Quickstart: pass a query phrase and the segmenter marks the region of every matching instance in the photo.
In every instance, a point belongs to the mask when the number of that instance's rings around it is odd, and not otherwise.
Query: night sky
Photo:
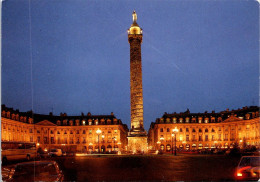
[[[68,115],[78,115],[89,112],[96,115],[114,112],[115,116],[130,126],[130,49],[127,37],[127,30],[132,23],[132,11],[136,10],[138,17],[137,22],[143,30],[142,56],[143,74],[144,120],[145,129],[148,129],[151,122],[160,117],[165,113],[184,112],[187,108],[194,113],[214,110],[218,112],[227,109],[236,109],[252,105],[259,105],[259,4],[255,1],[172,1],[127,1],[45,0],[4,0],[2,6],[2,104],[24,112],[32,109],[35,113],[47,114],[52,111],[56,116],[65,111]]]

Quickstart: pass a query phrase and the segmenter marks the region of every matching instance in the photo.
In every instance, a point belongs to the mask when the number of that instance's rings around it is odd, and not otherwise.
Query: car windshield
[[[242,167],[247,166],[256,167],[260,166],[260,161],[259,157],[246,157],[242,158],[242,159],[239,166]]]
[[[55,167],[54,164],[50,163],[44,163],[46,164],[26,165],[20,165],[16,166],[15,171],[13,178],[16,180],[14,181],[53,181],[53,176],[57,175],[57,172]]]

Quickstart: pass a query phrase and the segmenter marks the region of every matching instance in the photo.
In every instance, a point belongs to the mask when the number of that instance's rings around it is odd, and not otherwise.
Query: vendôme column
[[[130,87],[131,109],[131,129],[128,136],[128,149],[133,152],[143,152],[147,151],[147,134],[144,129],[143,120],[143,100],[142,77],[142,71],[141,52],[142,34],[142,30],[137,23],[137,15],[135,11],[132,13],[133,19],[133,23],[128,31],[128,41],[130,45]]]

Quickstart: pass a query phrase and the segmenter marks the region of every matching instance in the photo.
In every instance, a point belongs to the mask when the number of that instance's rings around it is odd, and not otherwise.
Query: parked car
[[[260,178],[259,173],[260,175],[260,160],[259,156],[243,156],[240,161],[238,166],[237,167],[235,176],[237,180],[244,180],[242,181],[249,180],[258,180]]]
[[[50,149],[49,156],[53,157],[58,156],[62,156],[63,154],[61,149]]]
[[[64,176],[58,165],[55,161],[30,161],[32,162],[27,162],[19,163],[9,168],[3,168],[2,171],[3,177],[3,181],[11,182],[15,182],[17,181],[21,182],[36,181],[62,181],[64,180]]]

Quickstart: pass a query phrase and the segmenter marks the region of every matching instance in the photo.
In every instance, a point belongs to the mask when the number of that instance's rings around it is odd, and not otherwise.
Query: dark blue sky
[[[113,111],[117,117],[130,126],[130,67],[129,44],[127,40],[127,30],[132,22],[132,11],[136,10],[138,17],[137,23],[143,28],[142,58],[143,72],[144,124],[147,130],[151,122],[162,116],[164,112],[181,112],[189,108],[191,112],[220,111],[227,108],[234,109],[249,105],[258,105],[259,85],[259,4],[255,1],[149,1],[128,1],[44,0],[32,0],[29,7],[29,0],[5,0],[2,5],[2,103],[9,107],[23,111],[33,110],[38,113],[47,114],[53,109],[54,115],[64,111],[69,115],[78,115],[82,112],[96,114],[109,114]]]

